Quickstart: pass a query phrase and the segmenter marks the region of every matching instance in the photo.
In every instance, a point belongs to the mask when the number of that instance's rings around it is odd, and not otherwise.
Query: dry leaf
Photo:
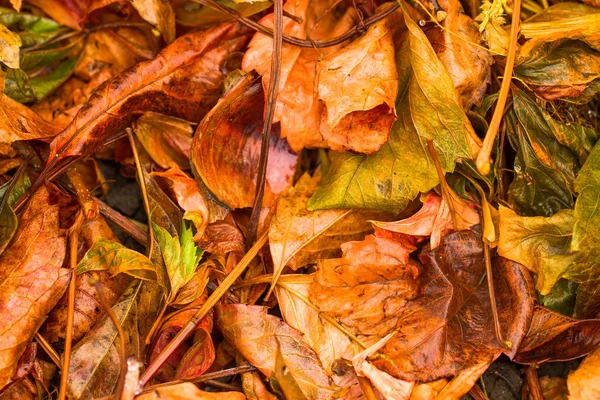
[[[170,385],[165,387],[154,389],[148,393],[143,393],[135,398],[139,400],[160,400],[164,399],[175,400],[245,400],[246,396],[238,392],[222,392],[216,393],[206,392],[199,389],[192,383],[181,383],[176,385]]]

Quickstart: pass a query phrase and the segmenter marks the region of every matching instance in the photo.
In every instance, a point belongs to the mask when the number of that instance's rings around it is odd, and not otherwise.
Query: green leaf
[[[576,291],[578,286],[575,282],[565,279],[560,279],[554,286],[550,292],[546,295],[539,295],[539,303],[545,307],[557,312],[570,316],[572,316],[574,310],[576,298]]]
[[[574,213],[575,221],[571,249],[579,253],[576,265],[569,271],[568,278],[580,283],[577,293],[577,298],[574,315],[578,318],[595,316],[600,310],[600,213],[598,205],[600,197],[600,146],[597,143],[580,172],[575,182],[575,189],[578,193]]]
[[[18,226],[18,219],[12,208],[12,206],[23,194],[31,184],[29,177],[26,173],[18,174],[17,181],[10,192],[7,190],[10,188],[11,182],[6,182],[4,185],[0,186],[0,205],[4,205],[2,209],[0,209],[0,254],[2,253],[10,242],[15,233]],[[4,202],[6,195],[9,198]]]
[[[68,79],[72,73],[78,60],[76,58],[66,60],[54,68],[47,74],[40,75],[30,79],[25,71],[18,69],[12,69],[7,72],[4,93],[17,101],[24,103],[38,101],[42,99],[53,91]]]
[[[528,96],[523,92],[517,89],[513,91],[513,107],[507,116],[509,136],[512,145],[517,151],[514,163],[515,177],[509,188],[509,202],[518,213],[528,215],[549,216],[563,209],[573,207],[573,183],[580,166],[578,156],[571,149],[560,142],[557,136],[567,143],[563,133],[559,132],[554,128],[558,125]],[[573,141],[572,146],[580,152],[584,150],[581,143]]]
[[[391,128],[389,140],[380,150],[369,156],[347,153],[332,153],[330,169],[322,180],[318,189],[307,205],[309,210],[344,208],[369,208],[397,213],[421,192],[425,192],[436,186],[439,182],[435,167],[427,149],[427,141],[432,140],[444,172],[454,171],[456,160],[460,158],[473,158],[469,138],[472,128],[465,114],[455,100],[455,91],[451,77],[437,57],[426,36],[412,19],[405,17],[408,30],[402,33],[401,44],[396,59],[399,76],[399,93],[396,105],[398,119]]]
[[[104,239],[99,239],[88,251],[77,266],[76,270],[77,274],[81,274],[92,271],[108,270],[111,275],[114,276],[120,273],[125,273],[139,279],[146,280],[157,281],[157,276],[156,269],[152,262],[145,256],[118,243]]]
[[[563,210],[550,217],[526,217],[520,216],[507,207],[499,206],[499,232],[498,254],[523,265],[533,272],[537,274],[537,288],[543,296],[550,293],[552,288],[574,261],[575,256],[571,251],[571,243],[573,231],[574,218],[572,209]]]
[[[53,20],[30,14],[24,13],[19,13],[12,9],[0,7],[0,23],[12,31],[18,33],[21,38],[23,49],[46,42],[59,34],[67,31],[67,29],[61,26]]]
[[[192,278],[202,256],[203,250],[197,247],[193,241],[193,234],[190,228],[183,224],[181,239],[177,236],[172,236],[167,230],[152,222],[152,227],[159,246],[169,279],[170,285],[170,302],[174,299],[180,289],[186,285]]]

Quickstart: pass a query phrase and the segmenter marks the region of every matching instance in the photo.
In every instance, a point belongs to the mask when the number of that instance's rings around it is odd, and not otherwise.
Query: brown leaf
[[[206,31],[196,32],[181,37],[168,46],[153,60],[140,63],[98,87],[91,98],[81,109],[73,120],[51,143],[49,159],[50,164],[61,158],[91,153],[97,151],[109,136],[125,128],[142,113],[148,111],[161,112],[191,121],[199,120],[215,103],[220,93],[226,63],[231,52],[240,50],[246,43],[248,31],[237,24],[225,24]],[[203,76],[197,80],[193,76]]]
[[[539,378],[542,393],[544,400],[568,400],[569,392],[567,386],[567,380],[563,378],[555,377],[544,376]]]
[[[541,306],[536,306],[530,328],[522,342],[518,352],[515,357],[515,361],[524,364],[538,364],[549,361],[565,361],[581,357],[596,349],[600,343],[600,319],[578,320],[550,310]]]
[[[422,267],[408,259],[408,251],[397,248],[401,246],[388,239],[369,237],[365,241],[345,244],[343,259],[320,262],[310,298],[322,311],[330,314],[353,332],[371,344],[390,333],[395,333],[380,351],[386,357],[374,360],[374,366],[400,379],[426,381],[457,374],[462,370],[489,361],[503,352],[514,355],[529,323],[533,309],[533,284],[528,272],[520,265],[497,257],[493,259],[496,298],[504,340],[511,345],[497,343],[491,314],[481,239],[478,231],[461,231],[445,236],[437,249],[421,252]]]
[[[28,107],[18,102],[3,94],[2,93],[0,101],[0,143],[9,144],[19,140],[31,140],[36,139],[49,140],[61,131],[59,128],[43,119]]]
[[[61,268],[65,255],[65,239],[59,231],[58,220],[59,207],[49,203],[49,192],[43,185],[30,200],[20,220],[19,227],[11,243],[0,257],[0,312],[3,321],[0,330],[0,387],[4,387],[14,374],[19,359],[31,338],[37,330],[47,314],[61,297],[69,281],[71,274],[70,270]]]
[[[263,90],[259,80],[251,73],[241,78],[224,96],[199,124],[192,143],[191,160],[194,173],[204,186],[220,201],[230,208],[252,207],[255,196],[256,178],[260,154],[260,144],[262,135],[264,99]],[[291,184],[295,169],[297,157],[291,150],[286,141],[280,138],[278,129],[276,124],[271,134],[269,156],[267,169],[264,206],[273,205],[277,195],[286,191]]]
[[[50,16],[56,21],[62,25],[65,25],[77,30],[81,29],[81,24],[86,18],[88,14],[96,9],[103,7],[116,1],[114,0],[68,0],[64,1],[60,0],[28,0],[28,2],[35,5]]]
[[[161,114],[150,112],[146,112],[132,125],[136,135],[145,149],[159,166],[163,168],[179,167],[181,169],[190,169],[189,161],[193,130],[191,123],[180,119]]]
[[[135,398],[139,400],[162,400],[166,399],[173,400],[244,400],[247,398],[242,393],[236,392],[221,392],[215,393],[209,392],[205,392],[199,389],[193,383],[180,383],[180,384],[157,388],[148,393],[143,393]]]
[[[587,356],[575,371],[570,372],[567,381],[569,396],[569,400],[576,400],[595,399],[600,398],[600,349],[597,349]]]
[[[387,140],[392,123],[397,119],[395,115],[395,105],[398,88],[398,74],[396,66],[393,34],[402,19],[402,14],[397,12],[369,27],[366,34],[333,55],[328,57],[320,62],[321,71],[319,77],[319,99],[325,102],[326,128],[321,131],[332,150],[339,151],[350,150],[367,154],[375,153]],[[373,120],[377,120],[376,129],[369,126]],[[367,111],[365,115],[360,114]]]
[[[131,0],[131,3],[145,21],[155,26],[162,35],[167,43],[171,43],[175,38],[175,13],[168,0]]]
[[[240,230],[235,226],[232,218],[218,221],[208,224],[203,236],[197,242],[198,246],[211,253],[223,255],[232,252],[244,253],[244,238]]]
[[[326,143],[320,131],[321,115],[324,107],[318,98],[319,60],[337,51],[341,45],[318,49],[310,48],[302,48],[285,43],[282,48],[281,71],[274,121],[281,124],[281,138],[286,138],[292,149],[297,152],[306,147],[323,147]],[[352,7],[341,15],[333,10],[338,3],[333,0],[317,1],[302,0],[285,3],[284,10],[293,15],[302,19],[302,23],[298,23],[284,16],[284,33],[290,35],[303,38],[308,36],[313,40],[324,40],[342,34],[355,24],[356,14]],[[255,70],[262,75],[263,86],[266,92],[269,83],[273,41],[270,37],[257,33],[252,40],[242,62],[242,66],[245,71]],[[266,26],[273,27],[273,14],[269,14],[259,21]]]
[[[268,315],[266,307],[237,304],[230,304],[217,307],[217,323],[225,338],[253,365],[269,378],[273,376],[275,368],[277,352],[279,348],[285,364],[299,386],[304,396],[310,399],[335,399],[335,390],[330,377],[323,368],[315,352],[304,342],[302,334],[274,316]]]
[[[427,34],[435,51],[451,77],[456,90],[457,102],[464,110],[468,110],[474,105],[479,105],[486,93],[487,87],[491,80],[491,65],[493,60],[488,51],[481,46],[482,42],[481,34],[475,22],[465,14],[461,13],[461,3],[457,0],[449,0],[448,4],[447,15],[443,21],[444,30],[438,29],[429,30]]]
[[[105,313],[98,296],[95,286],[89,282],[92,273],[86,273],[77,276],[76,280],[75,309],[73,328],[73,344],[81,339]],[[68,294],[66,293],[50,313],[41,328],[41,332],[44,337],[57,351],[62,352],[65,339],[68,308]],[[81,257],[97,240],[106,239],[117,242],[118,240],[104,219],[100,215],[96,218],[85,222],[81,229],[80,240],[84,243],[79,253]],[[108,304],[113,306],[129,285],[132,279],[123,273],[111,278],[109,271],[96,272]]]

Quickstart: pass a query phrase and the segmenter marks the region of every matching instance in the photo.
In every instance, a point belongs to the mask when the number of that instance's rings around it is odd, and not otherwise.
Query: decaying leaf
[[[464,113],[456,102],[455,90],[451,78],[435,54],[425,35],[411,18],[405,18],[407,29],[401,35],[401,45],[396,54],[399,80],[398,98],[396,104],[398,119],[391,128],[389,141],[371,156],[348,153],[332,153],[330,167],[308,205],[309,209],[356,208],[368,208],[396,212],[404,208],[408,202],[422,192],[430,190],[439,183],[435,168],[427,150],[426,141],[432,140],[444,171],[452,171],[458,158],[472,158],[470,139],[472,128]]]
[[[166,398],[174,400],[245,400],[246,398],[242,393],[236,392],[222,392],[216,393],[206,392],[199,389],[192,383],[182,383],[154,389],[148,393],[144,393],[136,397],[137,399],[144,400],[157,400]]]
[[[31,199],[28,206],[20,219],[19,227],[11,243],[0,256],[0,310],[3,316],[0,328],[0,387],[4,387],[13,375],[19,359],[27,344],[44,320],[46,315],[60,299],[70,279],[71,271],[61,268],[66,252],[66,241],[59,229],[58,220],[59,206],[50,204],[48,190],[43,185]]]
[[[220,101],[201,122],[198,127],[192,143],[191,158],[192,168],[197,177],[210,193],[229,208],[251,207],[255,196],[260,144],[262,128],[263,92],[260,82],[253,74],[247,74],[232,86]],[[294,174],[297,158],[283,139],[279,138],[279,132],[275,125],[270,140],[269,163],[267,168],[264,206],[273,204],[277,196],[287,190]],[[221,179],[227,175],[228,180]]]

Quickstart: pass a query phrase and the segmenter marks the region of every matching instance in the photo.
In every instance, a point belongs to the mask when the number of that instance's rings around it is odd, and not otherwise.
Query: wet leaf
[[[537,364],[549,361],[565,361],[582,357],[597,348],[600,342],[600,320],[594,319],[578,320],[550,310],[536,305],[530,327],[515,357],[516,362],[526,364]]]
[[[61,297],[70,279],[71,271],[61,268],[66,253],[66,240],[59,230],[58,221],[59,206],[49,204],[49,192],[43,185],[32,198],[20,219],[19,227],[11,243],[0,256],[0,310],[3,316],[3,321],[0,338],[0,387],[4,387],[13,375],[19,359],[27,344],[45,318],[46,314],[51,310]]]
[[[138,400],[156,400],[168,398],[174,400],[245,400],[246,398],[242,393],[236,392],[217,392],[219,393],[206,392],[199,389],[192,383],[182,383],[175,385],[171,385],[164,387],[153,389],[151,392],[142,394],[136,397]]]
[[[157,277],[156,269],[152,263],[147,257],[116,242],[104,239],[99,239],[88,251],[84,257],[77,265],[77,274],[82,274],[94,271],[98,271],[107,270],[113,277],[120,273],[125,273],[130,275],[135,278],[156,281]]]
[[[53,162],[64,157],[88,154],[98,150],[106,138],[128,126],[138,115],[148,111],[165,113],[181,118],[194,121],[202,117],[215,103],[220,93],[220,85],[224,76],[221,67],[231,52],[239,50],[247,41],[247,31],[237,25],[225,24],[207,31],[192,33],[180,38],[164,49],[155,59],[138,64],[133,68],[106,82],[96,89],[95,93],[81,109],[73,120],[52,142],[48,159]],[[198,81],[189,78],[195,74],[201,75],[210,74],[211,78]],[[181,91],[193,93],[193,96],[180,97]]]
[[[264,102],[264,94],[259,80],[252,74],[247,74],[237,82],[199,124],[192,143],[191,158],[192,168],[197,178],[216,199],[230,208],[252,207],[254,201],[263,122],[262,117]],[[295,169],[297,157],[291,150],[286,142],[280,138],[277,126],[273,126],[270,142],[269,159],[267,168],[264,206],[272,205],[278,195],[286,191],[290,185]],[[227,181],[221,178],[227,176]]]
[[[570,316],[573,314],[576,298],[576,293],[578,286],[575,282],[565,279],[560,279],[552,288],[547,295],[540,295],[538,300],[540,304],[549,309]]]
[[[546,122],[547,114],[526,94],[519,90],[513,90],[513,112],[508,114],[508,124],[509,138],[513,147],[518,151],[514,163],[515,177],[509,188],[509,201],[517,213],[529,215],[549,216],[565,208],[573,208],[573,183],[580,166],[577,156],[570,148],[562,144],[558,139],[559,132]],[[573,148],[578,146],[573,142]]]
[[[16,141],[22,140],[43,139],[49,139],[55,136],[60,130],[52,124],[44,120],[37,114],[29,108],[2,94],[0,105],[0,143],[10,144]]]
[[[498,253],[505,258],[521,263],[537,275],[537,289],[544,295],[548,294],[554,285],[567,270],[575,259],[575,255],[571,251],[571,244],[573,233],[574,218],[572,210],[563,210],[550,217],[523,217],[506,207],[500,206],[500,232],[498,248]]]
[[[425,35],[411,18],[406,18],[407,31],[403,32],[400,49],[396,53],[399,81],[399,94],[396,105],[398,120],[391,128],[389,141],[377,152],[369,156],[346,153],[333,153],[331,166],[308,205],[310,210],[340,208],[369,208],[393,212],[398,212],[420,192],[427,192],[439,183],[433,163],[426,149],[426,140],[432,140],[445,172],[452,171],[458,158],[471,158],[472,154],[469,137],[472,132],[472,127],[455,99],[455,92],[451,78],[435,54]]]
[[[266,307],[235,304],[217,307],[217,323],[219,328],[230,343],[253,365],[268,377],[273,376],[276,362],[276,352],[280,349],[283,360],[305,396],[312,399],[330,399],[335,398],[335,390],[330,377],[323,368],[316,354],[304,341],[301,333],[286,324],[278,318],[267,314]]]

